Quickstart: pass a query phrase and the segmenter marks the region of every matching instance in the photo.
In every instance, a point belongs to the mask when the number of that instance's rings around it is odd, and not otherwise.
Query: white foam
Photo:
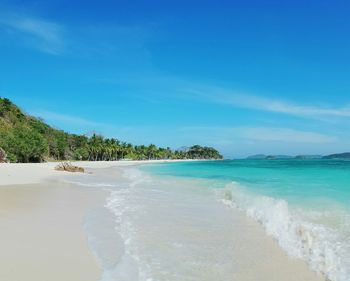
[[[105,207],[111,211],[115,216],[115,221],[116,225],[115,228],[123,240],[125,253],[121,261],[112,269],[105,270],[100,281],[152,281],[151,269],[140,261],[138,248],[135,242],[134,244],[134,237],[137,230],[135,229],[130,216],[138,211],[138,207],[133,204],[131,199],[133,192],[133,188],[140,183],[147,181],[148,177],[147,175],[136,169],[124,169],[124,175],[130,180],[125,188],[110,189],[110,195],[107,199]]]
[[[123,170],[123,174],[129,181],[129,186],[132,188],[141,183],[146,183],[150,181],[151,177],[147,174],[138,169],[134,168],[131,168]]]
[[[349,238],[344,235],[339,231],[326,226],[309,222],[294,210],[292,210],[286,201],[274,199],[270,197],[257,195],[249,192],[240,187],[237,183],[231,183],[227,187],[224,193],[223,203],[236,207],[244,211],[249,216],[261,223],[264,227],[267,233],[275,238],[279,244],[290,256],[300,258],[306,261],[312,269],[325,276],[333,281],[350,281],[350,243]]]

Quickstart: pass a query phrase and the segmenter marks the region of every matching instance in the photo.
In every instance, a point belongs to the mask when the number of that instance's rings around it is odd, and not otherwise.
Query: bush
[[[0,149],[0,163],[6,163],[7,161],[7,155],[5,151],[1,148]]]
[[[25,127],[17,127],[14,131],[12,136],[9,136],[10,140],[7,141],[12,145],[9,145],[9,149],[8,151],[16,157],[18,162],[25,162],[23,163],[32,162],[40,162],[44,161],[45,157],[47,157],[48,151],[48,145],[46,141],[40,134],[29,128]]]
[[[89,156],[89,153],[87,149],[85,148],[77,148],[74,152],[74,159],[77,160],[87,160]]]

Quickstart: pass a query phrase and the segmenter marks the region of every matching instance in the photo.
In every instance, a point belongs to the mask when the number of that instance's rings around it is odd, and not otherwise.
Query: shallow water
[[[350,279],[350,162],[337,160],[236,160],[227,161],[180,163],[173,163],[162,165],[144,166],[142,169],[153,174],[199,179],[204,181],[202,185],[216,191],[223,203],[241,210],[264,226],[266,232],[277,240],[280,245],[290,256],[300,258],[307,262],[312,269],[335,281],[346,281]]]
[[[100,281],[210,281],[214,280],[229,281],[267,280],[272,281],[315,281],[323,279],[310,270],[305,263],[298,259],[290,259],[272,237],[266,235],[260,224],[236,208],[232,208],[231,187],[227,187],[227,182],[216,179],[155,175],[169,166],[163,166],[120,168],[97,171],[92,175],[85,177],[75,177],[67,180],[88,188],[89,186],[98,187],[108,190],[110,194],[107,199],[105,208],[92,209],[86,217],[85,227],[90,247],[100,262],[103,272]],[[113,173],[123,170],[123,176],[114,178]]]

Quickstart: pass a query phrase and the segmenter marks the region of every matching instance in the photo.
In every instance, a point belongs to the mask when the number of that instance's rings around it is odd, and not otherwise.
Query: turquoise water
[[[325,200],[334,201],[340,204],[344,207],[350,208],[350,161],[334,160],[234,160],[232,161],[185,162],[170,163],[163,165],[145,166],[144,169],[159,175],[167,175],[218,180],[222,182],[229,182],[233,181],[242,184],[246,188],[252,191],[268,196],[285,199],[294,204],[301,204],[324,199]]]
[[[163,176],[184,177],[204,180],[203,188],[212,188],[218,195],[218,199],[232,207],[241,209],[249,216],[260,222],[268,234],[274,237],[283,249],[292,256],[303,259],[309,264],[312,269],[325,275],[333,281],[343,281],[350,280],[350,161],[334,160],[293,160],[244,160],[193,162],[179,162],[141,167],[142,169],[154,175]]]

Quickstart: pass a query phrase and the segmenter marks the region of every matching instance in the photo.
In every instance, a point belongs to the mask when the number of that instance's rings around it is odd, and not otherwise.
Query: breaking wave
[[[305,214],[299,210],[290,207],[286,201],[255,194],[248,191],[235,182],[226,186],[222,200],[224,203],[237,208],[243,211],[250,217],[261,223],[265,229],[267,234],[275,238],[279,244],[290,256],[302,259],[308,263],[311,269],[325,276],[332,281],[346,281],[350,280],[350,241],[347,232],[321,224],[314,223],[307,220]]]

